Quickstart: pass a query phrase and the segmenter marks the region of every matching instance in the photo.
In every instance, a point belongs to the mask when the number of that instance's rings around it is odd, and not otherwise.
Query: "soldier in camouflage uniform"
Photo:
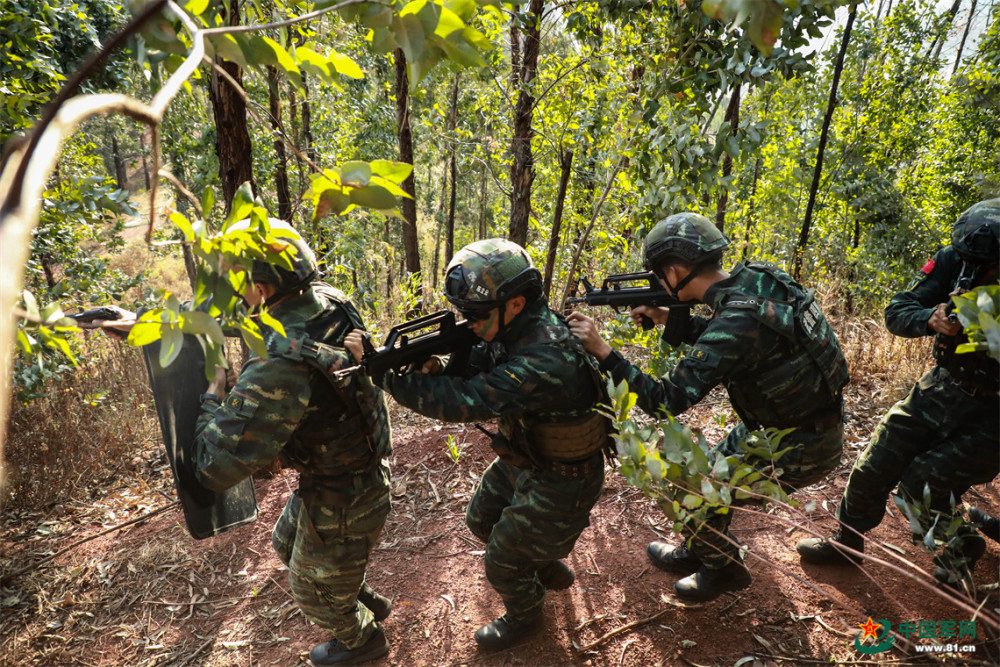
[[[573,583],[574,572],[560,560],[569,554],[582,531],[589,525],[589,512],[601,494],[604,475],[604,451],[610,443],[608,421],[592,409],[603,398],[603,383],[594,361],[542,296],[540,275],[523,248],[502,238],[475,242],[457,253],[446,270],[445,295],[462,314],[481,341],[473,350],[468,364],[449,363],[444,373],[386,374],[383,386],[400,404],[422,414],[448,422],[476,422],[497,419],[499,431],[491,443],[498,456],[487,468],[468,505],[466,520],[471,531],[486,543],[485,568],[487,579],[504,601],[505,614],[475,631],[475,641],[485,650],[499,650],[520,642],[543,628],[542,610],[546,589],[565,589]],[[361,359],[360,336],[346,344]]]
[[[702,215],[681,212],[659,221],[644,241],[646,266],[679,301],[708,304],[714,311],[713,318],[691,317],[687,308],[667,309],[641,306],[631,311],[634,319],[646,316],[664,326],[663,339],[674,347],[683,342],[692,345],[671,373],[658,379],[644,374],[600,338],[593,320],[577,312],[569,316],[570,326],[616,382],[625,380],[638,397],[637,404],[650,415],[680,414],[701,399],[722,382],[741,421],[714,450],[717,455],[747,457],[739,445],[751,431],[764,428],[795,429],[781,441],[781,448],[791,447],[775,465],[783,470],[780,480],[789,491],[817,482],[836,467],[841,457],[843,436],[842,391],[850,376],[837,340],[813,296],[783,272],[768,265],[739,263],[728,273],[718,263],[729,244],[725,236]],[[714,514],[703,526],[684,526],[685,541],[680,547],[653,541],[647,551],[654,565],[685,576],[674,584],[675,594],[690,601],[709,601],[726,592],[748,587],[753,579],[744,564],[734,537],[728,531],[733,511]],[[764,471],[775,462],[754,457],[745,461]]]
[[[361,374],[334,381],[332,372],[349,364],[350,356],[342,346],[348,332],[364,328],[359,314],[345,296],[324,283],[312,282],[318,273],[315,258],[296,231],[281,221],[271,220],[271,233],[295,247],[291,270],[256,261],[244,298],[252,309],[263,305],[284,327],[287,338],[263,325],[269,358],[250,358],[232,390],[226,396],[224,375],[218,374],[202,397],[202,410],[197,427],[195,470],[200,483],[213,490],[222,491],[267,466],[277,457],[300,472],[299,486],[287,504],[272,533],[273,547],[289,571],[291,593],[306,617],[333,634],[334,639],[316,646],[309,656],[314,664],[358,663],[386,655],[390,646],[377,622],[388,615],[392,604],[365,583],[365,568],[390,510],[388,456],[391,452],[389,423],[383,393]]]
[[[886,327],[894,334],[906,337],[935,335],[934,354],[938,363],[921,378],[907,397],[892,407],[878,425],[870,443],[855,463],[838,510],[839,528],[829,540],[811,538],[800,541],[796,547],[804,561],[821,564],[861,562],[861,555],[836,548],[844,545],[859,553],[865,550],[862,534],[878,525],[884,517],[886,497],[894,486],[902,500],[920,509],[918,519],[923,534],[913,534],[918,543],[934,525],[935,537],[946,544],[935,558],[934,576],[941,584],[972,593],[972,568],[985,549],[985,542],[972,525],[961,520],[960,496],[972,485],[988,482],[1000,472],[1000,423],[998,419],[998,363],[984,352],[956,354],[956,347],[967,340],[958,321],[949,317],[952,295],[982,284],[996,284],[1000,247],[1000,198],[974,205],[959,216],[951,232],[952,245],[941,250],[921,269],[923,274],[911,289],[895,295],[886,309]],[[989,530],[989,517],[978,512],[972,519]],[[957,530],[947,530],[955,517],[959,519]],[[929,507],[924,507],[925,489],[929,490]]]

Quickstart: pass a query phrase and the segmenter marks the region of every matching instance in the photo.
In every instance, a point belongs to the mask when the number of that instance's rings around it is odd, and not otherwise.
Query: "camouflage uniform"
[[[524,309],[496,342],[478,345],[484,370],[469,377],[446,375],[387,375],[385,388],[400,404],[427,416],[450,422],[475,422],[499,419],[499,431],[492,444],[500,456],[489,465],[468,506],[466,518],[470,530],[486,543],[485,567],[488,580],[504,601],[507,617],[514,622],[531,620],[540,613],[546,592],[537,575],[538,570],[569,554],[582,531],[589,525],[589,512],[601,494],[604,475],[603,454],[599,451],[580,461],[569,463],[548,459],[533,442],[537,433],[591,418],[593,408],[601,395],[596,366],[570,331],[561,317],[548,308],[544,300],[537,300]]]
[[[363,375],[351,375],[334,388],[323,369],[334,370],[354,363],[342,346],[346,333],[363,326],[359,314],[343,295],[324,284],[315,283],[303,293],[282,299],[269,312],[284,325],[287,339],[268,329],[265,333],[269,359],[251,358],[245,365],[236,385],[221,404],[206,399],[197,427],[196,473],[203,486],[221,491],[261,469],[278,457],[301,472],[299,487],[288,502],[272,533],[273,547],[289,569],[291,593],[304,613],[349,648],[362,647],[377,629],[371,610],[358,602],[359,591],[372,593],[363,580],[370,551],[375,547],[390,508],[388,456],[391,452],[389,424],[383,394]]]
[[[486,576],[503,600],[507,613],[475,633],[477,643],[488,649],[505,648],[539,629],[546,585],[561,589],[572,584],[573,574],[558,560],[569,554],[582,531],[589,525],[589,512],[602,492],[604,473],[603,450],[610,445],[608,420],[592,411],[603,396],[603,384],[595,361],[571,333],[564,319],[549,308],[541,294],[540,276],[522,247],[502,239],[489,239],[466,246],[455,255],[446,271],[445,292],[450,302],[470,319],[486,321],[491,316],[499,321],[491,342],[480,342],[463,363],[451,362],[443,375],[387,374],[384,387],[402,405],[427,416],[450,422],[476,422],[498,419],[498,432],[491,444],[499,456],[486,470],[468,505],[466,519],[470,530],[486,543],[485,564]],[[504,321],[507,301],[524,296],[525,307],[509,322]],[[548,574],[563,567],[565,578],[556,586]]]
[[[934,347],[937,364],[920,379],[907,397],[892,407],[878,425],[870,443],[855,464],[838,511],[838,520],[861,533],[872,529],[884,519],[886,495],[898,484],[898,494],[905,500],[922,506],[926,486],[930,492],[930,509],[947,515],[936,524],[937,538],[943,538],[953,515],[960,512],[959,504],[963,493],[972,485],[988,482],[1000,472],[1000,422],[997,408],[998,386],[998,363],[983,353],[955,354],[955,347],[966,339],[963,334],[952,336],[936,334]],[[932,335],[927,323],[937,304],[948,303],[964,262],[951,245],[938,252],[923,268],[923,275],[910,290],[895,294],[885,312],[887,329],[895,335],[909,337]],[[964,571],[966,542],[976,529],[963,521],[934,562],[955,576]],[[919,518],[924,533],[931,529],[933,517],[923,512]],[[913,535],[918,543],[924,535]]]
[[[692,346],[669,375],[658,379],[646,375],[615,351],[602,362],[602,370],[609,371],[615,383],[625,379],[638,397],[637,404],[650,415],[683,413],[721,383],[725,385],[733,407],[742,420],[714,450],[722,456],[745,456],[739,445],[749,431],[767,427],[796,428],[781,441],[781,448],[792,447],[776,463],[783,471],[780,480],[789,490],[815,483],[836,467],[841,457],[843,436],[842,390],[850,377],[836,337],[811,294],[805,291],[784,272],[765,265],[737,263],[729,277],[711,285],[702,300],[714,310],[713,318],[693,317],[675,319],[672,311],[663,336],[672,346],[684,341]],[[727,531],[733,512],[714,515],[702,529],[685,526],[686,547],[708,570],[719,570],[739,557],[734,537]],[[768,467],[772,461],[749,461],[753,466]]]

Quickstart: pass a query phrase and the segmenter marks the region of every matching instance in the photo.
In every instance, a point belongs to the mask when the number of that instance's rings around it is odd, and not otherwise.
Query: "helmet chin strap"
[[[701,271],[704,268],[705,264],[699,264],[689,272],[687,276],[678,283],[676,287],[672,286],[664,273],[664,282],[668,291],[675,300],[682,301],[678,293],[691,282]]]

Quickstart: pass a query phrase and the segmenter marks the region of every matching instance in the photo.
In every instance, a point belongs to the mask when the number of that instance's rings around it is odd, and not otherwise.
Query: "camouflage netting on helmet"
[[[981,265],[997,263],[1000,259],[1000,197],[975,204],[959,215],[952,229],[951,236],[952,246],[964,261]]]
[[[653,270],[660,264],[674,262],[682,262],[698,264],[718,260],[729,246],[729,240],[704,216],[691,212],[682,212],[667,217],[658,222],[646,237],[644,247],[645,263],[647,270]]]
[[[476,242],[463,248],[454,256],[445,272],[445,295],[458,308],[492,308],[513,297],[533,289],[540,289],[541,282],[540,273],[535,269],[528,253],[518,244],[499,238],[494,238]]]

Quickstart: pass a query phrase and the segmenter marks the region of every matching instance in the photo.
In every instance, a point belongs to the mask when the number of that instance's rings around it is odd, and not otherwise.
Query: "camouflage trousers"
[[[532,619],[540,613],[546,592],[537,575],[537,571],[552,562],[568,555],[582,532],[589,524],[590,510],[597,501],[603,488],[604,470],[602,454],[598,454],[591,473],[582,479],[571,479],[546,471],[527,470],[515,467],[496,459],[488,467],[478,485],[467,508],[466,521],[471,531],[486,543],[485,568],[487,579],[503,600],[508,618],[515,621]]]
[[[779,451],[791,447],[773,464],[783,471],[778,480],[787,493],[818,482],[838,465],[842,456],[843,442],[843,422],[834,427],[816,430],[798,429],[786,435],[778,446]],[[709,569],[720,569],[732,561],[740,559],[736,538],[728,530],[733,514],[732,510],[725,513],[712,514],[703,524],[695,526],[686,524],[682,530],[686,547]],[[742,423],[731,430],[726,437],[713,451],[717,455],[728,457],[735,456],[756,469],[764,470],[771,466],[772,461],[748,456],[738,445],[747,439],[749,429]],[[734,501],[733,505],[748,504],[754,500]]]
[[[357,600],[359,591],[365,584],[365,572],[370,553],[376,545],[390,509],[389,478],[388,468],[384,463],[369,474],[355,478],[354,500],[349,507],[329,507],[317,502],[304,503],[297,493],[290,498],[272,533],[272,544],[280,559],[288,568],[292,596],[304,614],[350,648],[362,646],[377,629],[371,611]]]
[[[925,534],[934,526],[936,539],[947,543],[934,562],[952,572],[964,571],[963,543],[977,531],[961,518],[961,496],[970,486],[988,482],[1000,472],[1000,423],[996,393],[981,391],[971,395],[967,388],[956,384],[946,369],[938,366],[928,371],[917,383],[906,398],[893,406],[879,423],[868,446],[855,463],[838,510],[838,518],[843,524],[860,532],[869,531],[884,519],[887,495],[898,484],[897,495],[916,507],[921,531]],[[925,535],[914,534],[914,539],[918,544]],[[947,530],[954,517],[957,525]],[[925,489],[929,492],[926,504]]]

